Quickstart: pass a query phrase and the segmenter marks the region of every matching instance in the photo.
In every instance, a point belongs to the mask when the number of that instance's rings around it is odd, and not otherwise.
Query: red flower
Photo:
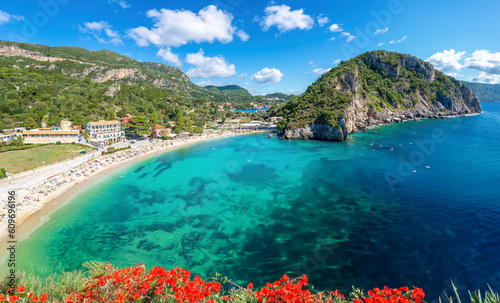
[[[412,291],[411,297],[418,303],[422,302],[421,301],[425,296],[425,294],[422,289],[420,289],[416,287],[414,287],[414,289]]]
[[[25,287],[23,286],[18,286],[16,289],[20,292],[24,292],[25,291]]]
[[[42,302],[47,302],[45,301],[49,298],[48,297],[47,293],[44,293],[41,298],[41,302],[44,303]]]

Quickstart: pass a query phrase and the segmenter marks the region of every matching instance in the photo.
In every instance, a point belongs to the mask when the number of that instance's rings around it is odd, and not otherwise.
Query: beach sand
[[[46,196],[40,194],[40,201],[30,204],[20,212],[17,213],[15,232],[15,241],[20,241],[27,237],[42,224],[47,219],[49,214],[63,205],[70,200],[72,196],[86,190],[87,187],[103,177],[112,175],[116,171],[120,170],[144,159],[177,149],[184,146],[200,142],[233,136],[260,133],[268,131],[254,131],[245,133],[238,133],[228,132],[221,134],[204,135],[194,139],[180,140],[173,142],[173,145],[167,145],[167,141],[143,146],[147,148],[154,147],[147,152],[111,164],[103,167],[87,176],[81,176],[61,186]],[[7,230],[7,222],[0,223],[0,251],[5,252],[10,243],[6,242],[9,240]],[[100,156],[89,161],[86,163],[112,156],[117,156],[127,152],[134,151],[134,149],[118,152],[112,155]],[[22,200],[24,196],[31,195],[28,190],[24,189],[18,192],[17,201]],[[32,187],[34,184],[27,184],[26,187]],[[142,146],[137,149],[142,149]]]

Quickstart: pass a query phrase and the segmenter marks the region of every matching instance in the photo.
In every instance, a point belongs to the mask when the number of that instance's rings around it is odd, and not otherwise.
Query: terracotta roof
[[[113,121],[103,121],[93,122],[89,122],[90,125],[95,126],[101,125],[116,124],[120,124],[122,123],[116,120],[111,120]]]
[[[154,125],[153,128],[154,129],[164,128],[164,126],[160,125]]]

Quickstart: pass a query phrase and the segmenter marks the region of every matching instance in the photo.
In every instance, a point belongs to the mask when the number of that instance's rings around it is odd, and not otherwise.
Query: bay
[[[92,185],[52,214],[48,220],[18,245],[18,268],[44,276],[63,270],[81,269],[82,262],[93,260],[106,261],[121,267],[142,263],[148,266],[182,267],[206,278],[218,272],[245,286],[250,281],[257,286],[279,279],[285,273],[292,277],[306,274],[317,289],[338,289],[348,294],[352,285],[361,288],[415,286],[424,288],[427,300],[432,301],[444,291],[451,295],[450,280],[461,290],[486,289],[488,283],[495,289],[500,289],[500,201],[500,103],[483,103],[482,115],[442,120],[426,120],[381,126],[352,136],[347,142],[330,142],[270,139],[265,135],[248,135],[205,142],[162,154],[121,170]]]

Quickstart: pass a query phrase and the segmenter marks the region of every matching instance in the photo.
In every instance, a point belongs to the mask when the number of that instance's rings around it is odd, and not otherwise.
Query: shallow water
[[[264,135],[252,135],[222,139],[193,145],[149,159],[102,180],[50,215],[50,219],[18,245],[18,268],[44,275],[62,270],[79,269],[83,262],[90,260],[108,261],[121,267],[139,263],[170,268],[178,265],[206,278],[218,272],[246,285],[250,281],[257,285],[277,279],[285,273],[295,277],[305,272],[317,289],[339,289],[347,294],[353,285],[360,288],[413,286],[423,287],[430,302],[445,290],[450,295],[449,281],[453,279],[460,290],[486,288],[488,282],[495,289],[500,290],[500,157],[500,104],[483,103],[483,115],[445,120],[428,120],[383,126],[354,136],[344,143],[271,139]]]

